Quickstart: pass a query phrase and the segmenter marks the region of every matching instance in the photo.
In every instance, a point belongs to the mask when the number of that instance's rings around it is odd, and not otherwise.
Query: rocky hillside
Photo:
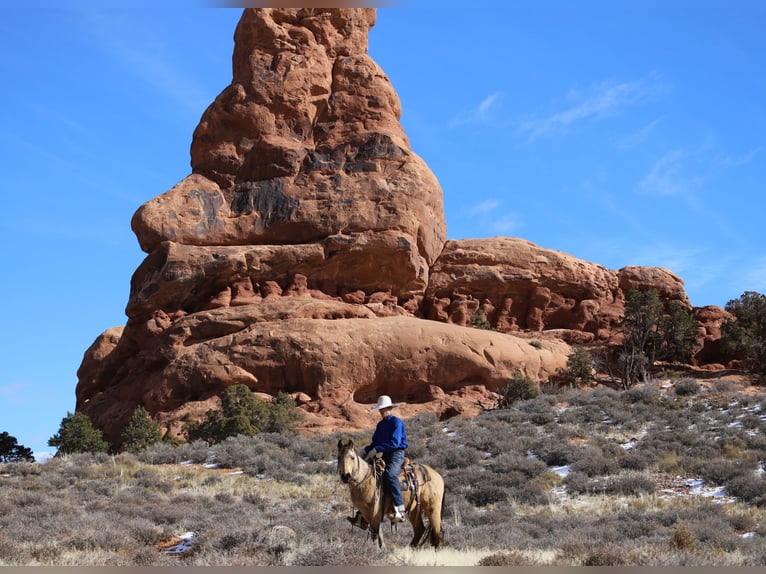
[[[131,225],[147,257],[132,276],[126,324],[103,332],[86,352],[78,374],[76,409],[88,415],[114,445],[136,405],[143,405],[172,435],[180,432],[183,418],[202,416],[227,386],[243,383],[263,395],[291,392],[306,414],[305,431],[370,428],[376,420],[368,408],[382,392],[406,403],[404,417],[427,411],[442,417],[476,413],[515,372],[543,381],[565,365],[573,343],[610,343],[628,290],[655,288],[663,299],[691,307],[681,279],[665,269],[632,267],[616,271],[516,238],[447,240],[442,191],[436,177],[412,149],[400,123],[400,101],[387,76],[368,55],[368,32],[375,22],[375,9],[245,9],[236,30],[232,81],[202,115],[191,145],[192,173],[166,192],[138,208]],[[692,310],[699,322],[697,363],[716,362],[716,344],[724,311],[715,306]],[[480,308],[494,330],[470,329],[470,317]]]

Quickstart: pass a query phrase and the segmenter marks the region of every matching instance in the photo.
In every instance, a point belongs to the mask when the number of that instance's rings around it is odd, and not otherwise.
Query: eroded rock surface
[[[246,9],[236,30],[232,81],[203,114],[191,146],[192,173],[168,191],[138,208],[131,225],[147,257],[132,276],[126,326],[106,330],[86,352],[78,374],[76,409],[86,413],[117,448],[122,429],[137,405],[143,405],[170,434],[180,434],[184,418],[199,418],[219,404],[218,394],[233,384],[245,384],[267,399],[281,391],[292,393],[306,416],[304,431],[372,428],[377,419],[368,409],[381,393],[393,396],[405,417],[428,411],[442,418],[474,414],[497,400],[497,393],[517,372],[543,382],[565,366],[572,345],[612,341],[628,289],[656,289],[662,298],[691,308],[680,279],[665,269],[631,267],[616,271],[514,238],[446,241],[442,193],[434,174],[412,150],[400,123],[400,102],[386,75],[367,54],[367,33],[376,20],[374,9],[263,9]],[[695,310],[699,323],[700,357],[714,358],[723,315],[718,307]],[[472,328],[472,318],[479,309],[492,330]]]

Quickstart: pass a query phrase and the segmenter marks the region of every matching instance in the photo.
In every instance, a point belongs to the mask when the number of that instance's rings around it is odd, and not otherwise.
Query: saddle
[[[397,477],[399,481],[402,492],[409,491],[411,494],[409,502],[406,508],[406,513],[415,512],[419,512],[421,507],[419,486],[431,480],[428,474],[422,464],[413,462],[406,456],[403,465]],[[373,462],[373,467],[378,488],[383,487],[380,479],[385,469],[386,465],[382,457],[378,456]],[[354,517],[346,517],[352,526],[366,530],[369,526],[359,511],[356,511]]]

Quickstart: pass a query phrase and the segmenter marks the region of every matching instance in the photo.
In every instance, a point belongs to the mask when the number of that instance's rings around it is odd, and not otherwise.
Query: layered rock
[[[373,9],[305,9],[246,9],[236,30],[232,82],[204,113],[191,145],[192,173],[167,192],[140,206],[131,223],[146,258],[132,276],[126,326],[105,331],[86,352],[78,373],[77,410],[86,413],[117,448],[121,431],[137,405],[142,405],[172,434],[180,434],[184,418],[198,418],[217,405],[220,393],[232,384],[245,384],[265,398],[281,392],[293,393],[305,415],[305,431],[370,428],[377,420],[369,408],[382,393],[404,402],[403,416],[429,411],[443,417],[474,413],[496,401],[497,393],[517,372],[542,382],[564,367],[573,343],[609,342],[623,309],[628,290],[655,288],[663,299],[690,307],[680,278],[663,269],[631,267],[616,271],[514,238],[447,241],[440,185],[423,161],[413,152],[399,122],[400,102],[388,79],[367,53],[367,34],[376,17]],[[721,317],[712,310],[699,312],[701,348],[710,356]],[[481,310],[494,330],[470,328],[475,311]]]
[[[441,255],[431,270],[431,276],[425,299],[424,314],[430,319],[470,326],[472,317],[478,310],[494,329],[503,332],[557,330],[574,331],[561,335],[579,343],[610,340],[623,313],[625,298],[629,291],[654,289],[663,301],[677,303],[690,310],[691,305],[685,292],[682,280],[668,270],[651,267],[627,267],[618,271],[608,270],[604,266],[584,261],[562,252],[543,248],[523,239],[502,237],[487,239],[452,240],[447,242]]]
[[[330,241],[336,257],[352,256],[383,232],[396,258],[406,248],[418,265],[399,274],[391,291],[401,299],[416,298],[425,290],[428,269],[440,252],[446,237],[441,190],[435,176],[413,151],[399,122],[401,111],[399,100],[388,78],[367,53],[367,34],[375,19],[375,9],[245,9],[235,34],[232,82],[205,112],[194,134],[191,152],[193,173],[163,195],[144,204],[133,217],[132,226],[144,251],[153,252],[165,241],[198,246],[307,244]],[[378,252],[378,261],[385,265],[386,251]]]

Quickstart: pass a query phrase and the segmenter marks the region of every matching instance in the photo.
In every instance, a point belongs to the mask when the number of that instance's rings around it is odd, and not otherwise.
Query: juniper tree
[[[94,427],[89,418],[81,412],[72,413],[68,411],[67,416],[63,418],[58,432],[48,440],[48,444],[58,448],[57,454],[68,454],[82,452],[107,452],[110,448],[110,444],[104,440],[102,431]]]
[[[28,448],[17,443],[17,438],[11,435],[7,431],[0,434],[0,463],[17,462],[26,461],[34,462],[34,457],[32,451]]]
[[[121,435],[124,450],[137,454],[149,446],[160,441],[162,437],[159,425],[154,420],[143,406],[139,405],[134,411],[130,419],[123,430]]]

